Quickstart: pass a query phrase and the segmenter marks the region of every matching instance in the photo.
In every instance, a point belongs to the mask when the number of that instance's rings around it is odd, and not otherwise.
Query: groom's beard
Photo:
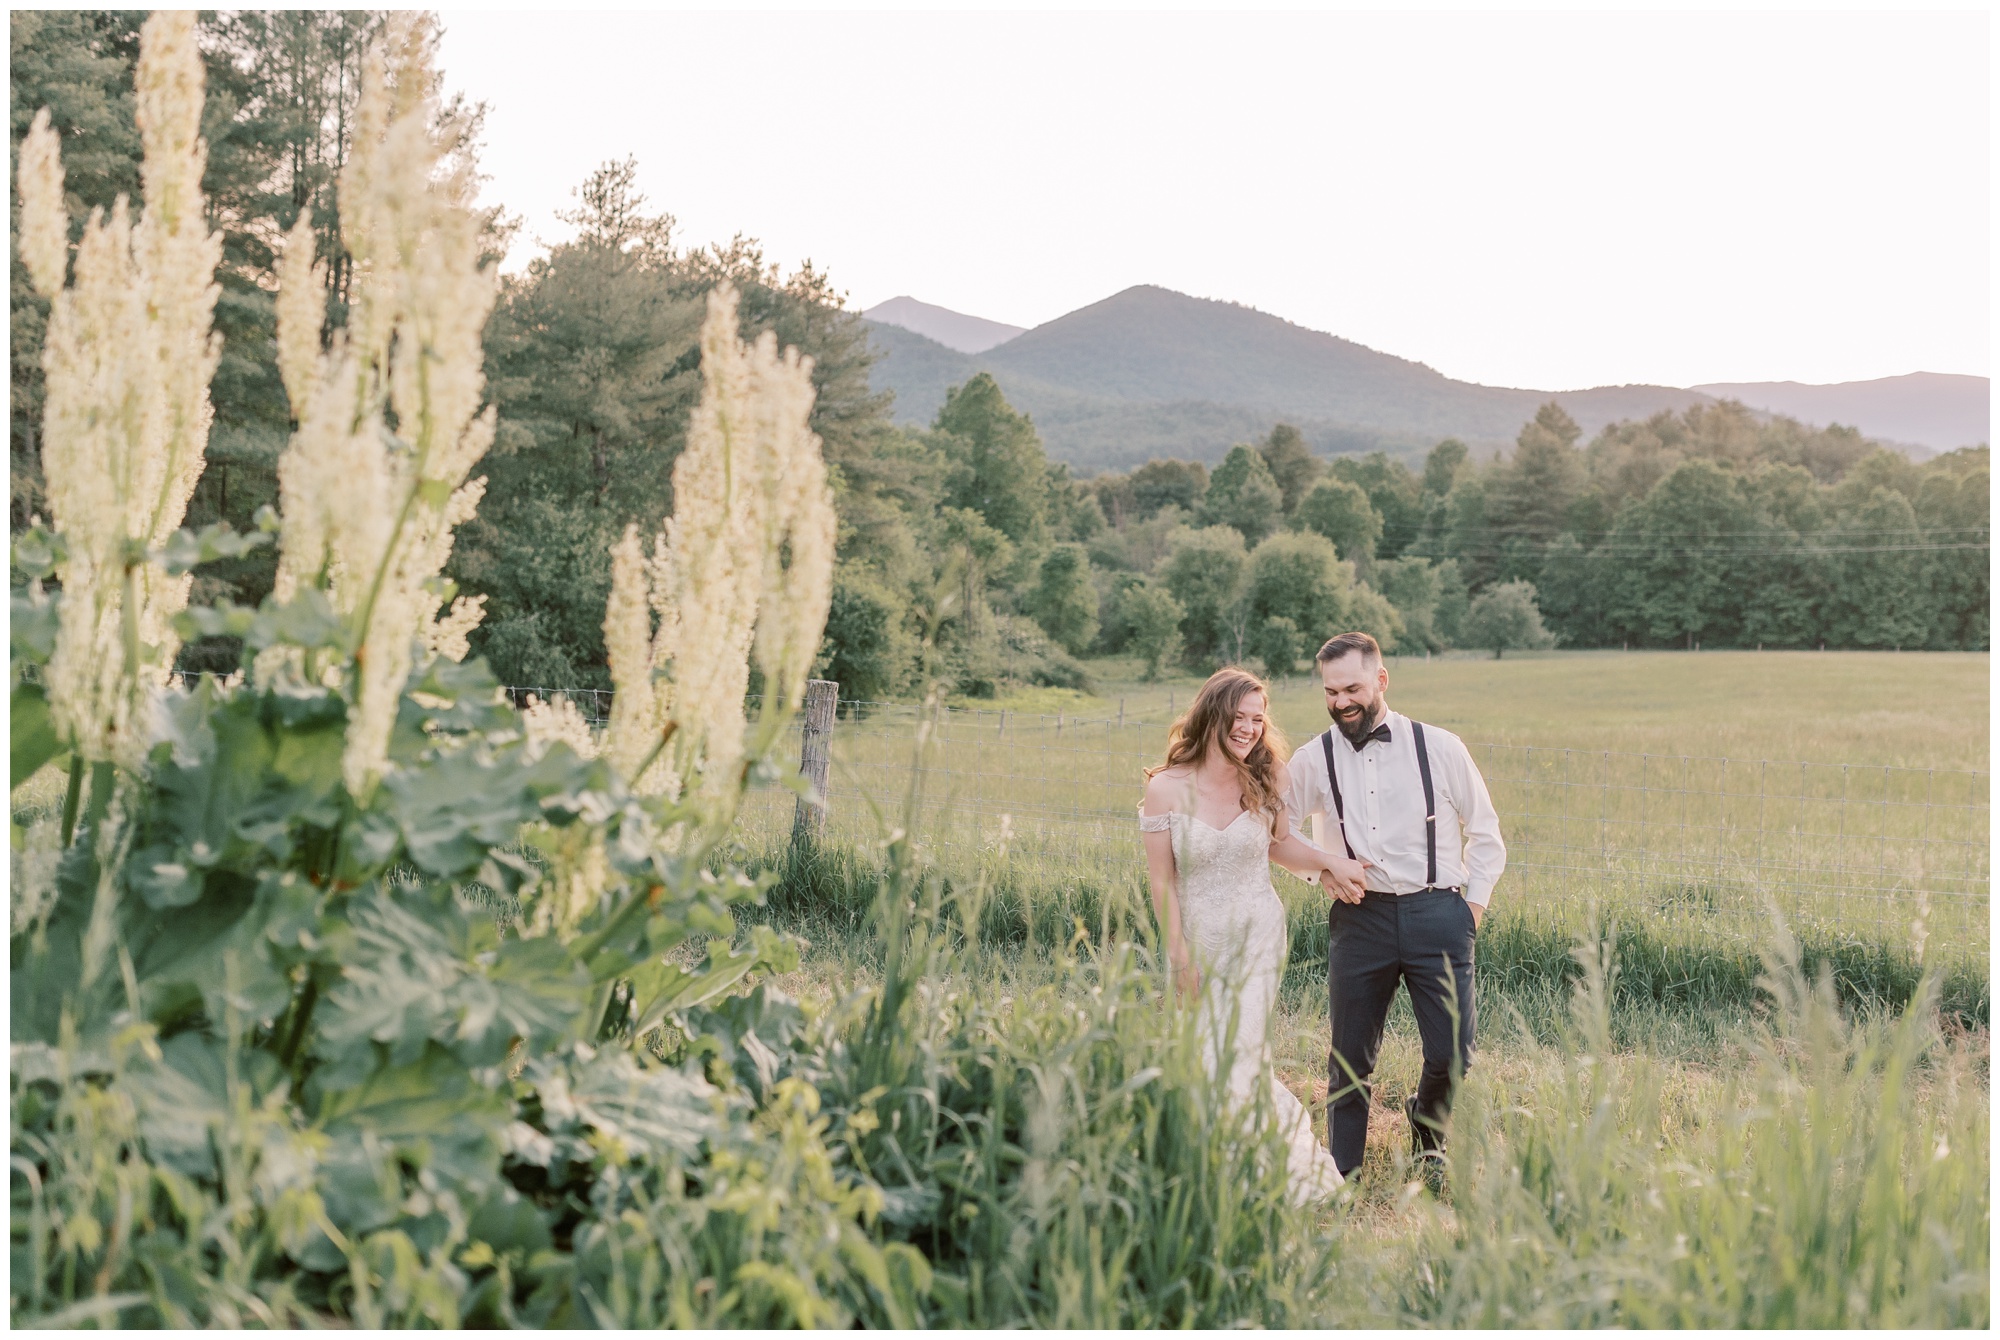
[[[1379,724],[1386,714],[1386,704],[1378,698],[1369,711],[1357,713],[1350,719],[1330,711],[1330,716],[1336,726],[1351,744],[1361,740]]]

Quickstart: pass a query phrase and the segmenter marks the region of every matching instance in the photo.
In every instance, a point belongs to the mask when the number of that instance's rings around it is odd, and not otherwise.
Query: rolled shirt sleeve
[[[1288,766],[1290,787],[1287,799],[1290,820],[1294,831],[1323,850],[1331,850],[1322,835],[1331,833],[1331,793],[1323,775],[1323,761],[1315,740],[1311,753],[1302,745],[1293,755]],[[1311,882],[1311,877],[1297,876]]]
[[[1484,906],[1488,903],[1505,867],[1507,854],[1497,813],[1484,780],[1463,743],[1454,739],[1457,748],[1453,750],[1452,802],[1459,818],[1467,871],[1464,895],[1468,903]]]

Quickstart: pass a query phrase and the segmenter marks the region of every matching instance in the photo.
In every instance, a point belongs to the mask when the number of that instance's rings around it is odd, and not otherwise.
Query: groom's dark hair
[[[1354,653],[1361,653],[1366,659],[1379,662],[1381,658],[1381,650],[1377,640],[1367,633],[1358,631],[1340,634],[1327,640],[1318,651],[1315,658],[1317,664],[1325,665]]]

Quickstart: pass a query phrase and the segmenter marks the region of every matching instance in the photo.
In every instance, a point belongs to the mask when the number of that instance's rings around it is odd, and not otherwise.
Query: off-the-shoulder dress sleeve
[[[1142,810],[1139,814],[1139,827],[1142,832],[1161,832],[1170,831],[1172,812],[1156,815],[1146,815]]]

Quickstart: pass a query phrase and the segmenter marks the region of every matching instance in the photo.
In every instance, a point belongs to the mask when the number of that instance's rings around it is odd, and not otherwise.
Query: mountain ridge
[[[1990,381],[1985,377],[1917,371],[1897,376],[1824,384],[1789,381],[1750,383],[1708,383],[1691,388],[1717,397],[1735,399],[1757,409],[1816,423],[1839,422],[1855,425],[1870,436],[1938,452],[1987,440],[1990,421]]]
[[[899,295],[865,310],[861,315],[875,323],[893,325],[922,335],[958,352],[972,354],[980,353],[1023,334],[1026,328],[989,320],[923,302],[907,295]]]
[[[1556,392],[1459,382],[1428,366],[1244,306],[1140,284],[976,352],[963,352],[901,325],[868,319],[878,354],[875,386],[896,391],[899,422],[929,423],[948,388],[984,370],[994,375],[1012,402],[1035,418],[1052,457],[1082,469],[1126,468],[1160,455],[1218,461],[1231,443],[1262,435],[1279,420],[1294,423],[1322,455],[1378,449],[1414,459],[1441,437],[1456,436],[1480,452],[1502,449],[1540,405],[1554,399],[1591,435],[1610,422],[1713,402],[1728,389],[1782,387],[1776,382],[1681,388],[1635,384]],[[1922,426],[1923,389],[1890,387],[1915,407],[1894,421],[1897,427]],[[1983,425],[1984,379],[1962,378],[1978,387],[1955,387],[1966,405],[1977,392]],[[1935,418],[1938,425],[1971,423],[1963,407]],[[1908,434],[1862,425],[1870,435],[1904,443]],[[1843,383],[1819,390],[1837,392],[1867,383]],[[1741,398],[1767,413],[1792,413]],[[1945,448],[1914,438],[1927,454]],[[1776,391],[1765,397],[1795,403]]]

